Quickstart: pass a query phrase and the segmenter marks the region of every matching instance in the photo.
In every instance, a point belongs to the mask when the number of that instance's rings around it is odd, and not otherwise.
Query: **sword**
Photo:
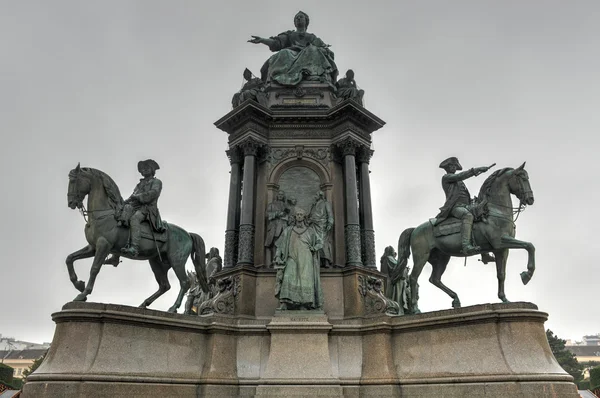
[[[158,256],[161,263],[163,262],[158,245],[154,234],[154,229],[153,224],[151,219],[149,219],[149,222],[151,234],[154,241]]]

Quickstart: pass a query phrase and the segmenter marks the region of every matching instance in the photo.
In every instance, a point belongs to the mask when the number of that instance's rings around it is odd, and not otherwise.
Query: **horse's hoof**
[[[522,282],[525,286],[531,280],[531,276],[526,272],[525,271],[520,274],[522,281]]]
[[[458,309],[456,308],[461,308],[461,304],[459,300],[453,300],[452,305],[453,308]]]
[[[177,313],[177,307],[173,306],[170,309],[169,307],[168,313]]]
[[[138,308],[145,308],[143,309],[147,308],[148,304],[146,304],[146,302],[143,303],[138,306]]]
[[[83,302],[87,301],[87,295],[82,293],[78,294],[73,301],[83,301]]]
[[[73,284],[78,291],[83,292],[85,288],[85,282],[79,280]]]

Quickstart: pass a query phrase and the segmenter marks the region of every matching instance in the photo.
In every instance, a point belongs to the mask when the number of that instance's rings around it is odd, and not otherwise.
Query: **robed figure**
[[[288,219],[289,209],[286,203],[285,191],[280,190],[273,201],[267,205],[266,213],[267,223],[267,228],[265,242],[265,247],[267,250],[267,261],[269,261],[276,241],[283,232],[284,228],[288,226]]]
[[[276,52],[261,68],[261,79],[266,83],[273,81],[281,85],[294,86],[304,80],[333,83],[336,81],[338,72],[333,53],[323,41],[315,35],[306,31],[309,23],[309,18],[307,14],[299,11],[294,18],[295,31],[287,31],[266,39],[253,35],[249,42],[258,44],[258,43],[267,45],[271,51]]]
[[[321,235],[316,230],[314,226],[307,225],[305,211],[297,208],[295,225],[288,226],[283,232],[276,243],[275,267],[278,271],[276,281],[275,296],[279,299],[280,305],[279,310],[286,310],[293,309],[300,310],[307,310],[322,309],[323,303],[323,296],[320,278],[320,266],[319,251],[322,247]]]
[[[380,269],[381,273],[387,276],[387,280],[384,291],[386,297],[391,300],[396,301],[399,305],[399,316],[409,312],[410,307],[409,302],[410,295],[409,293],[408,280],[409,268],[405,262],[398,264],[396,252],[392,246],[385,247],[385,249],[380,261],[381,267]]]
[[[334,218],[331,204],[327,201],[323,192],[321,190],[315,194],[314,201],[308,216],[310,224],[314,226],[316,230],[321,236],[323,246],[319,253],[323,267],[330,268],[333,262],[333,258],[329,236],[334,223]]]

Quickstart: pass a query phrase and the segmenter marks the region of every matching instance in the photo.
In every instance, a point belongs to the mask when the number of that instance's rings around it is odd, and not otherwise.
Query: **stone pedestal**
[[[329,336],[332,326],[323,312],[316,311],[278,311],[266,326],[271,335],[270,351],[263,379],[264,385],[257,387],[256,396],[322,395],[331,396],[342,396],[343,391],[338,379],[333,376],[329,345]]]
[[[325,314],[291,312],[264,318],[225,315],[189,316],[123,306],[88,303],[70,303],[52,317],[57,325],[51,348],[43,364],[29,377],[24,389],[24,396],[37,398],[64,397],[90,398],[120,396],[134,397],[263,396],[323,395],[353,397],[377,396],[423,398],[440,396],[455,397],[579,398],[576,387],[554,358],[545,336],[544,322],[548,316],[529,303],[489,304],[408,316],[361,316],[333,319]]]

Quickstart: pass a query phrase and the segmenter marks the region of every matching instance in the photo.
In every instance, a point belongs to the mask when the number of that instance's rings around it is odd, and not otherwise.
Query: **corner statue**
[[[322,247],[321,236],[312,225],[308,226],[306,222],[304,209],[297,208],[295,216],[296,220],[295,225],[287,226],[276,243],[277,250],[274,262],[278,271],[276,280],[275,295],[279,300],[280,304],[279,310],[307,310],[322,309],[323,303],[323,293],[321,288],[319,251]]]
[[[490,167],[478,167],[456,174],[456,170],[462,170],[462,167],[456,157],[450,157],[442,162],[439,167],[445,170],[447,174],[442,177],[442,186],[446,196],[446,201],[436,218],[437,220],[436,224],[439,224],[451,215],[456,218],[462,220],[462,250],[463,254],[468,255],[476,254],[480,251],[480,247],[472,245],[471,240],[472,228],[474,217],[470,210],[466,208],[471,202],[471,196],[463,181],[464,180],[488,171]]]
[[[272,81],[285,86],[295,86],[303,80],[322,82],[332,84],[336,81],[338,72],[333,53],[323,41],[315,35],[306,31],[309,24],[309,16],[300,10],[294,18],[295,31],[287,31],[273,37],[265,38],[254,36],[248,42],[256,44],[266,44],[270,50],[277,53],[268,59],[261,69],[261,78],[266,84]]]
[[[152,232],[161,233],[165,231],[157,205],[157,202],[162,189],[162,182],[153,176],[160,166],[153,160],[149,159],[138,162],[138,171],[144,176],[136,186],[131,196],[125,202],[120,218],[121,224],[130,226],[130,242],[128,247],[122,249],[122,253],[135,257],[138,255],[141,236],[141,223],[146,220],[150,222]]]
[[[399,236],[397,268],[401,269],[405,268],[412,251],[413,267],[409,277],[410,313],[418,313],[418,279],[427,261],[432,265],[431,283],[445,292],[453,299],[452,304],[453,308],[459,308],[461,303],[457,294],[442,282],[442,278],[451,257],[466,257],[476,253],[492,252],[495,256],[498,284],[498,298],[503,302],[508,302],[504,289],[506,266],[509,249],[525,249],[528,253],[527,271],[521,273],[522,283],[527,284],[535,272],[535,249],[532,243],[516,239],[515,215],[521,212],[526,206],[534,204],[534,197],[524,163],[518,168],[506,168],[494,171],[483,183],[474,206],[469,206],[470,196],[462,180],[485,172],[491,167],[480,167],[456,174],[462,168],[457,158],[449,158],[440,164],[448,173],[441,179],[447,199],[438,217],[442,219],[457,217],[461,222],[445,221],[441,223],[428,221],[414,228],[408,228]],[[513,208],[511,195],[515,195],[520,201],[519,207]],[[476,218],[471,212],[485,217]]]
[[[97,169],[77,167],[69,172],[69,182],[67,195],[68,205],[71,209],[80,209],[86,221],[84,232],[88,245],[68,255],[66,260],[66,264],[71,282],[80,293],[73,301],[86,301],[88,295],[92,293],[96,278],[107,256],[112,253],[118,265],[118,255],[122,253],[130,238],[130,231],[125,225],[128,219],[131,225],[131,244],[122,254],[132,259],[148,260],[158,285],[158,290],[141,303],[140,307],[145,308],[170,289],[167,272],[173,267],[181,288],[175,302],[168,311],[175,312],[180,306],[184,296],[190,286],[185,267],[187,259],[191,257],[197,276],[197,281],[205,293],[209,291],[205,270],[205,245],[203,239],[195,233],[189,233],[176,225],[163,223],[156,207],[156,202],[160,194],[161,186],[160,181],[154,177],[154,171],[159,168],[156,162],[149,160],[138,163],[138,168],[144,177],[128,200],[124,201],[116,184],[107,174]],[[86,258],[93,258],[89,279],[87,283],[78,279],[73,262]],[[167,230],[159,236],[154,234],[163,229]],[[82,204],[87,195],[87,209]],[[147,219],[151,222],[141,222]]]
[[[232,99],[232,105],[234,108],[238,106],[244,102],[251,99],[256,101],[264,105],[266,104],[266,97],[263,91],[264,83],[260,78],[254,77],[251,71],[247,67],[244,71],[243,76],[246,82],[242,87],[238,93],[235,93]]]
[[[337,90],[336,94],[338,98],[345,100],[350,99],[355,101],[363,107],[363,102],[364,90],[359,89],[354,78],[354,71],[350,69],[346,72],[346,76],[335,83]]]

